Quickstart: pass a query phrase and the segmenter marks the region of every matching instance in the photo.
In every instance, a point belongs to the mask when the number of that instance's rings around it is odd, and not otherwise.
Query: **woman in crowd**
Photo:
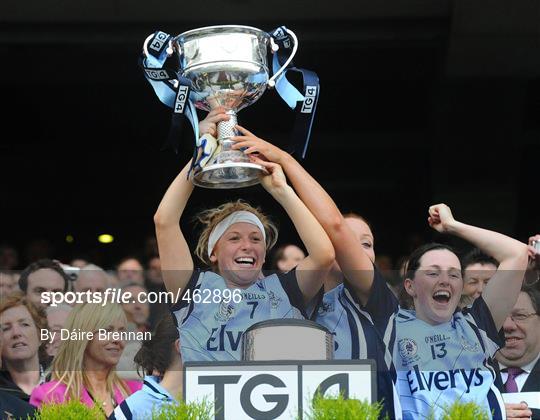
[[[67,400],[79,400],[90,407],[97,403],[106,416],[110,415],[116,406],[122,402],[126,397],[141,387],[141,383],[137,381],[123,381],[117,375],[115,369],[124,349],[124,342],[113,334],[125,332],[127,320],[123,310],[119,304],[111,303],[104,306],[92,303],[84,303],[76,306],[70,313],[65,327],[67,331],[79,334],[76,336],[64,337],[61,345],[51,367],[51,381],[43,384],[34,390],[30,399],[31,404],[38,407],[48,403],[61,403]],[[101,338],[100,333],[111,334]]]
[[[297,269],[283,275],[273,274],[264,278],[262,268],[267,252],[275,242],[278,231],[264,214],[243,201],[229,202],[218,207],[204,212],[198,217],[204,227],[199,239],[195,253],[205,263],[211,267],[211,271],[202,272],[195,270],[189,247],[179,226],[179,221],[193,189],[193,184],[188,179],[189,163],[181,172],[167,190],[154,217],[164,280],[167,289],[175,293],[180,289],[184,293],[173,308],[179,326],[183,360],[240,360],[241,338],[244,331],[256,322],[271,319],[304,317],[304,304],[312,300],[322,285],[321,271],[327,271],[334,258],[334,251],[327,235],[313,216],[287,183],[281,167],[275,163],[263,162],[263,166],[268,173],[262,178],[262,185],[285,210],[295,226],[309,255],[298,264]],[[222,108],[210,112],[202,125],[201,133],[214,131],[217,122],[228,118]],[[201,299],[194,298],[197,293]]]
[[[328,328],[334,336],[334,359],[372,359],[376,361],[378,369],[377,382],[377,400],[383,400],[384,414],[388,414],[391,418],[399,418],[402,414],[396,398],[390,369],[391,365],[391,357],[374,323],[382,324],[383,320],[379,313],[392,313],[397,307],[397,301],[382,275],[374,266],[375,255],[373,234],[367,222],[359,215],[350,213],[343,216],[329,195],[292,156],[273,145],[257,137],[241,127],[237,127],[243,135],[234,137],[234,149],[245,148],[245,153],[251,155],[254,162],[261,163],[263,159],[280,164],[302,200],[322,225],[331,240],[336,252],[336,261],[324,281],[324,296],[315,311],[314,320]]]
[[[150,418],[153,412],[159,411],[162,406],[182,399],[183,373],[178,334],[172,315],[168,314],[158,322],[151,340],[145,341],[135,357],[135,362],[145,375],[142,389],[131,395],[116,408],[109,420],[133,420]]]
[[[496,260],[477,249],[473,249],[468,254],[463,257],[462,265],[464,281],[464,287],[462,293],[462,301],[468,298],[470,303],[480,296],[491,278],[496,272],[498,264]]]
[[[7,392],[27,402],[34,388],[45,381],[44,371],[46,358],[45,343],[40,342],[40,329],[47,329],[47,322],[44,310],[35,306],[22,292],[17,292],[4,300],[0,305],[0,323],[2,342],[3,369],[0,373],[0,390]]]
[[[0,418],[11,416],[15,418],[23,418],[32,417],[34,413],[35,409],[31,405],[24,401],[12,395],[11,393],[0,390]],[[2,367],[2,352],[3,334],[0,333],[0,370]]]

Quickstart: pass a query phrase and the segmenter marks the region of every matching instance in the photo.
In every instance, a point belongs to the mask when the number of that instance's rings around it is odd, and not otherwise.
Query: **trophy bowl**
[[[242,359],[246,361],[287,360],[333,360],[334,343],[332,334],[324,327],[312,321],[300,319],[277,319],[259,322],[253,325],[244,332],[242,346]]]
[[[210,188],[234,188],[250,186],[258,183],[264,170],[261,166],[250,162],[248,157],[241,150],[232,150],[230,137],[238,134],[235,129],[237,122],[237,112],[257,101],[266,89],[269,79],[269,72],[267,60],[270,37],[267,33],[256,28],[245,26],[224,25],[200,28],[181,33],[174,40],[174,44],[179,54],[180,75],[191,82],[191,91],[190,98],[197,108],[208,111],[220,106],[225,108],[230,117],[228,121],[218,122],[217,150],[207,164],[198,171],[194,172],[192,179],[195,185]]]

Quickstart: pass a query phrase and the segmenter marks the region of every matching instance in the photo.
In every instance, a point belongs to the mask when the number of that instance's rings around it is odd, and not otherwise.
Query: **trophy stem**
[[[230,110],[225,113],[229,115],[230,119],[226,121],[222,121],[218,122],[217,127],[217,139],[220,141],[231,137],[237,135],[237,131],[235,128],[238,122],[236,113],[234,110]]]
[[[208,165],[204,167],[200,173],[194,176],[193,181],[195,185],[208,188],[219,188],[223,189],[247,187],[259,183],[264,170],[260,165],[252,163],[247,155],[241,150],[232,149],[234,142],[229,138],[239,134],[235,127],[237,124],[237,114],[233,109],[226,112],[231,117],[226,121],[222,121],[218,122],[217,127],[218,153],[214,160]]]

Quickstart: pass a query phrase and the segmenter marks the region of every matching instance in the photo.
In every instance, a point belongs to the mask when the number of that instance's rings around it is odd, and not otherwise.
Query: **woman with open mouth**
[[[188,179],[189,162],[172,183],[162,199],[154,218],[164,281],[168,291],[180,296],[173,309],[179,327],[181,348],[183,361],[220,360],[240,360],[242,334],[250,326],[266,319],[305,318],[305,304],[313,299],[321,287],[323,278],[334,259],[333,247],[324,230],[288,184],[280,166],[270,162],[261,162],[267,173],[262,179],[262,185],[285,210],[295,227],[308,253],[295,269],[285,274],[263,275],[262,269],[267,253],[276,242],[277,229],[263,212],[242,201],[229,202],[204,212],[198,216],[204,227],[194,253],[212,269],[208,271],[196,271],[189,247],[179,225],[180,218],[194,187]],[[200,126],[201,134],[215,132],[215,123],[229,118],[221,108],[210,112]]]
[[[392,352],[397,375],[397,386],[405,420],[433,416],[440,419],[444,409],[456,401],[474,402],[482,407],[486,413],[494,418],[503,418],[505,408],[500,394],[494,384],[496,375],[492,365],[495,352],[504,345],[498,332],[517,299],[527,263],[527,250],[525,245],[504,235],[462,223],[455,220],[448,206],[441,204],[430,207],[428,221],[431,227],[441,233],[451,234],[469,242],[501,263],[481,295],[471,306],[459,310],[458,306],[464,285],[460,260],[449,246],[434,243],[422,246],[413,252],[409,258],[403,287],[413,302],[413,310],[400,309],[391,317],[387,327],[385,337]]]

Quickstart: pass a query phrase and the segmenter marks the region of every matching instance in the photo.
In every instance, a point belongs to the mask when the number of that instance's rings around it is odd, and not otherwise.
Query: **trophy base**
[[[245,162],[227,162],[225,163],[213,164],[205,167],[193,177],[193,182],[196,186],[213,189],[229,189],[246,187],[258,184],[261,176],[265,170],[262,166],[256,164]]]

